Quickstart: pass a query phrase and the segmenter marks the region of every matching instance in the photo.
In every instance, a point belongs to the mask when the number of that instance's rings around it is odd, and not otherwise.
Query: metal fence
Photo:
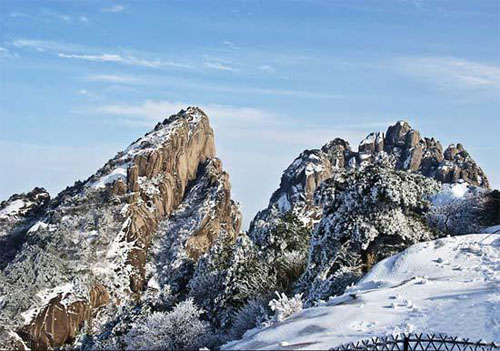
[[[456,337],[452,337],[440,334],[400,334],[381,337],[376,337],[369,339],[345,344],[332,348],[331,351],[370,351],[374,350],[411,351],[500,351],[500,343],[479,341],[472,341],[469,339],[463,339]]]

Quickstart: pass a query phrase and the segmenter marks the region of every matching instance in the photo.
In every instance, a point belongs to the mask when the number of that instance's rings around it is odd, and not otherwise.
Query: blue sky
[[[116,153],[167,116],[188,105],[199,105],[209,113],[216,135],[217,151],[231,177],[234,197],[242,203],[246,221],[265,206],[283,171],[304,148],[316,148],[336,137],[343,137],[356,146],[364,135],[372,131],[386,130],[388,124],[404,118],[425,135],[437,137],[444,144],[461,141],[487,173],[494,187],[500,187],[500,118],[500,25],[498,1],[425,0],[267,1],[40,1],[0,0],[0,164],[0,200],[15,192],[26,192],[36,185],[46,187],[53,195],[78,179],[85,179]]]

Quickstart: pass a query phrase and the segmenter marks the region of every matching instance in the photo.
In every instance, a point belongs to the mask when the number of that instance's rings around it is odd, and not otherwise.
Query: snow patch
[[[1,210],[0,211],[0,218],[6,218],[14,216],[20,213],[20,211],[23,207],[27,207],[28,203],[20,199],[13,201],[3,209]]]
[[[41,221],[37,221],[28,231],[28,233],[32,233],[38,231],[41,227],[41,229],[45,229],[49,227],[49,225]]]
[[[452,336],[490,341],[500,340],[500,297],[498,287],[500,283],[500,234],[473,234],[435,240],[414,245],[405,251],[381,261],[357,284],[347,289],[344,295],[332,298],[327,302],[295,314],[285,321],[244,335],[242,340],[228,343],[221,349],[256,349],[269,350],[282,348],[284,340],[290,345],[301,345],[300,349],[326,349],[349,342],[379,336],[404,332],[443,333]]]
[[[118,180],[118,179],[122,179],[126,180],[127,176],[127,172],[128,164],[115,168],[111,173],[100,178],[100,179],[89,185],[90,187],[95,189],[104,188],[106,185]]]
[[[450,203],[456,200],[462,199],[468,195],[471,190],[469,184],[465,182],[461,183],[451,184],[444,184],[441,191],[430,199],[435,206],[442,206]]]

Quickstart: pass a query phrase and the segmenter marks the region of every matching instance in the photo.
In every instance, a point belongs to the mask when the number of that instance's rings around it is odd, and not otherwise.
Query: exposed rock
[[[410,149],[416,147],[421,141],[420,133],[418,131],[414,130],[410,130],[406,135],[405,147],[408,149]]]
[[[209,184],[211,186],[217,185],[219,188],[215,198],[215,202],[214,213],[207,214],[201,222],[199,228],[193,230],[193,233],[187,241],[185,246],[187,255],[192,259],[196,260],[211,247],[221,231],[229,233],[231,238],[234,240],[239,232],[241,227],[241,217],[239,213],[239,209],[235,208],[235,204],[231,199],[229,179],[227,173],[223,172],[222,167],[222,163],[217,159],[211,159],[205,166],[205,171],[210,179]]]
[[[393,147],[397,146],[401,147],[406,146],[406,137],[408,133],[412,130],[409,124],[405,121],[399,121],[393,126],[389,127],[386,133],[385,143],[386,151],[390,152]]]
[[[37,316],[32,322],[29,329],[29,337],[31,341],[32,348],[39,350],[43,350],[51,348],[55,346],[63,344],[74,339],[76,334],[84,324],[86,322],[90,323],[91,317],[91,309],[89,305],[86,301],[77,301],[67,305],[63,304],[61,300],[64,298],[60,295],[51,300],[48,304]]]
[[[199,169],[196,183],[190,185],[183,202],[172,214],[169,218],[161,222],[153,240],[152,253],[153,253],[151,278],[159,283],[161,288],[168,284],[174,293],[183,293],[187,283],[194,271],[194,267],[199,257],[209,249],[221,234],[233,243],[239,233],[241,224],[241,215],[237,204],[231,200],[229,178],[226,172],[222,170],[221,162],[217,159],[211,158],[201,165]],[[170,267],[167,271],[164,267]]]
[[[433,234],[422,224],[423,220],[417,207],[392,215],[400,219],[400,226],[407,226],[406,239],[399,238],[393,230],[390,237],[380,229],[374,229],[373,225],[383,217],[389,203],[375,201],[368,210],[365,224],[354,224],[348,221],[364,218],[362,214],[342,213],[343,219],[351,224],[334,235],[330,233],[339,228],[340,219],[333,222],[331,217],[338,215],[340,198],[353,187],[364,187],[361,199],[349,198],[344,201],[354,206],[365,200],[369,202],[376,193],[374,189],[367,187],[366,172],[374,167],[382,169],[381,174],[393,180],[407,179],[408,184],[399,181],[401,189],[387,190],[387,194],[396,194],[413,185],[415,194],[405,194],[409,198],[417,194],[424,195],[436,190],[437,186],[433,179],[445,183],[454,183],[464,181],[476,186],[488,188],[488,181],[484,173],[464,149],[462,145],[451,146],[444,152],[440,143],[432,138],[424,138],[406,122],[399,121],[384,133],[370,133],[360,144],[357,151],[353,151],[345,140],[336,139],[328,143],[320,150],[306,150],[284,171],[279,188],[273,195],[266,209],[259,212],[251,223],[248,235],[257,244],[263,243],[289,210],[311,229],[317,223],[313,235],[308,268],[302,280],[300,291],[307,293],[310,300],[321,298],[339,292],[356,279],[374,263],[394,252],[387,248],[401,249],[413,242],[430,238]],[[343,255],[348,255],[354,267],[342,266]],[[352,239],[348,233],[354,236],[373,235],[371,240]],[[353,180],[358,173],[359,183]],[[324,249],[327,243],[331,249]],[[362,241],[366,247],[360,248]],[[416,174],[431,178],[426,179]]]
[[[389,127],[386,133],[379,132],[369,134],[360,144],[357,152],[352,150],[347,142],[338,138],[331,141],[324,145],[321,150],[306,150],[284,171],[279,188],[274,192],[266,209],[259,212],[250,224],[249,236],[257,242],[267,235],[270,230],[279,223],[279,219],[288,211],[292,210],[306,225],[310,227],[321,219],[323,204],[314,203],[313,194],[323,181],[329,179],[337,172],[344,169],[354,169],[361,170],[371,165],[378,164],[391,165],[394,169],[412,171],[445,183],[454,183],[462,179],[473,185],[488,188],[489,184],[485,174],[464,149],[462,145],[450,146],[444,153],[441,144],[433,138],[424,138],[405,121],[400,121]]]

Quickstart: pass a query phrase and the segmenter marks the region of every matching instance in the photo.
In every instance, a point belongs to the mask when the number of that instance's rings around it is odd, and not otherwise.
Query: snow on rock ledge
[[[498,289],[500,282],[500,234],[474,234],[436,240],[413,245],[405,251],[381,261],[356,285],[347,289],[345,294],[298,313],[285,321],[259,331],[249,331],[243,339],[226,344],[222,349],[259,349],[263,350],[296,349],[327,349],[337,345],[372,337],[405,332],[439,333],[466,338],[500,341],[500,327],[498,320],[500,313],[500,299]]]

